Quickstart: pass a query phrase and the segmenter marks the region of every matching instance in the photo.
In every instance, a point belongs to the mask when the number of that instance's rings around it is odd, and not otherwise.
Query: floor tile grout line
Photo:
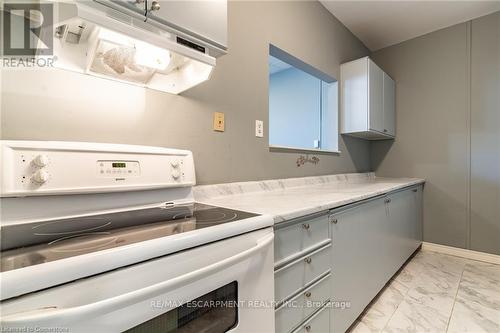
[[[451,321],[451,320],[454,310],[455,305],[457,300],[458,294],[462,280],[463,276],[467,263],[465,263],[461,273],[455,296],[450,314],[448,320],[445,333],[446,331],[447,333],[449,329],[449,325]]]
[[[411,289],[409,286],[404,294],[402,299],[396,307],[391,315],[383,327],[380,332],[383,332],[387,327],[387,326],[400,306],[404,301],[405,301],[406,297]],[[395,280],[393,280],[393,281],[398,283],[406,287],[405,285]]]
[[[387,327],[389,323],[400,306],[404,301],[408,293],[409,289],[408,290],[404,295],[401,301],[396,307],[391,315],[380,332],[383,332]]]

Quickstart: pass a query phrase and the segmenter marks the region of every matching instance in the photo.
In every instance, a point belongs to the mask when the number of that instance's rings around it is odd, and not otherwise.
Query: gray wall
[[[307,164],[298,168],[295,163],[299,153],[270,152],[268,148],[268,45],[272,43],[333,77],[340,77],[339,64],[369,54],[362,43],[317,2],[250,2],[230,1],[229,6],[229,54],[219,59],[212,79],[180,96],[172,95],[60,70],[48,71],[3,71],[2,76],[1,127],[3,139],[63,140],[142,144],[191,149],[194,153],[199,184],[362,171],[370,170],[369,143],[347,137],[339,141],[340,155],[321,155],[319,165]],[[211,130],[213,111],[225,112],[226,116],[226,130],[223,134]],[[265,138],[255,138],[255,119],[265,120]]]
[[[372,143],[371,155],[372,167],[378,176],[412,176],[427,179],[424,200],[424,241],[500,254],[500,100],[500,12],[490,15],[428,34],[376,52],[371,56],[396,82],[397,137],[394,142],[388,141]]]

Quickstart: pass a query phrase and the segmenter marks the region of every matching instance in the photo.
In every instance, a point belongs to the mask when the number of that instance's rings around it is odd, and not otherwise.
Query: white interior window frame
[[[339,145],[340,134],[339,121],[340,112],[339,97],[340,91],[339,82],[336,78],[321,71],[272,44],[269,44],[269,52],[268,57],[271,56],[284,62],[317,78],[323,82],[330,84],[336,82],[337,102],[337,106],[335,112],[336,113],[333,117],[336,121],[331,128],[335,128],[337,131],[330,136],[337,138],[333,143],[334,149],[322,149],[320,144],[320,148],[310,148],[296,147],[281,145],[275,145],[271,144],[270,139],[271,126],[269,125],[268,146],[270,151],[294,151],[310,153],[329,154],[340,154]],[[270,114],[269,101],[268,104],[268,125],[270,122]],[[320,120],[320,127],[323,128],[322,118]],[[322,117],[322,107],[320,113],[320,117]],[[268,81],[270,75],[268,69]]]

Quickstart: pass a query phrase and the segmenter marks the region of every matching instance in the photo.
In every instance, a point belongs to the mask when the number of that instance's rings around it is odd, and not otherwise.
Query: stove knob
[[[174,168],[178,168],[179,166],[179,161],[175,160],[171,161],[171,166]]]
[[[32,179],[37,183],[42,184],[49,180],[49,173],[44,170],[38,170],[33,174]]]
[[[45,155],[39,155],[35,157],[33,161],[34,164],[39,167],[43,167],[47,165],[49,162],[49,160],[47,156]]]
[[[178,170],[173,170],[172,173],[172,177],[174,180],[178,180],[180,177],[180,171]]]

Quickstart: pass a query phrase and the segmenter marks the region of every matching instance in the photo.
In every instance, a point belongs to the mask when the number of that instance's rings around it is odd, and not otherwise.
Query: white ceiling
[[[419,1],[345,1],[319,0],[322,4],[366,45],[370,50],[374,51],[434,31],[463,22],[500,10],[500,1],[431,1],[427,0]]]

